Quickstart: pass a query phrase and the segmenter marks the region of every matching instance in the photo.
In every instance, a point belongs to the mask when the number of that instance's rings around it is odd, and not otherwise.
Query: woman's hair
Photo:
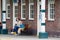
[[[20,20],[19,17],[18,20]]]
[[[16,21],[21,20],[18,18],[16,18]]]

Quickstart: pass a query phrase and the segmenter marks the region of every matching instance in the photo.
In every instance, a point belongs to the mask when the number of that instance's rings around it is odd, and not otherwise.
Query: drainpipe
[[[2,27],[1,34],[7,34],[8,32],[8,30],[6,28],[6,0],[2,0]]]
[[[46,12],[45,8],[45,4],[46,0],[41,0],[41,9],[40,14],[41,12],[40,16],[41,14],[41,25],[39,34],[39,38],[48,38],[48,34],[45,30],[46,26],[45,28],[46,25],[45,20],[45,10]]]

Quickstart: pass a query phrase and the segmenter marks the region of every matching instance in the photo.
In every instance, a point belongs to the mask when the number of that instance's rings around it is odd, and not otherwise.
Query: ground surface
[[[40,37],[40,39],[36,36],[22,36],[10,35],[0,35],[0,40],[60,40],[60,38],[50,38],[50,37],[46,39],[41,39]]]

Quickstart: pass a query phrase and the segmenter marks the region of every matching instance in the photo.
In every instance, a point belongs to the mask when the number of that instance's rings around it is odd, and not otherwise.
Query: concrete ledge
[[[48,38],[48,33],[46,32],[44,33],[40,32],[39,34],[39,38]]]
[[[8,34],[8,29],[2,29],[1,32],[1,34]]]

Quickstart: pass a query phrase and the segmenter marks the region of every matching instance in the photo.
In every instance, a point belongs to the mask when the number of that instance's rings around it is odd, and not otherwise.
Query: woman
[[[23,31],[25,27],[22,21],[19,21],[21,20],[17,18],[16,20],[17,22],[17,26],[19,27],[18,30],[18,34],[21,34],[21,29]]]
[[[20,21],[20,26],[18,30],[18,34],[21,34],[21,31],[23,31],[25,27],[22,21]]]

